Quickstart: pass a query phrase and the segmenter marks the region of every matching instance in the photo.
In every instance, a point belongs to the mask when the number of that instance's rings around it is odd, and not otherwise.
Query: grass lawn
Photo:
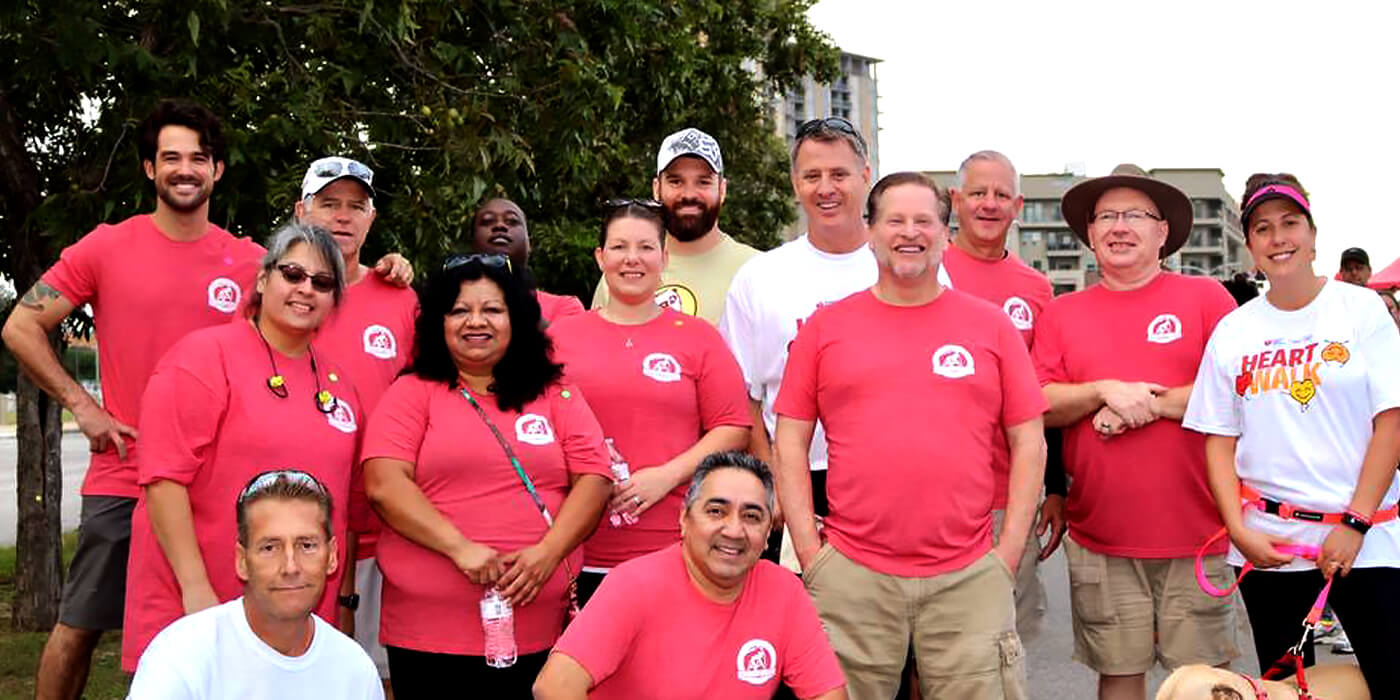
[[[11,628],[11,619],[16,551],[14,547],[0,547],[0,700],[32,698],[34,694],[34,674],[48,632],[26,633],[14,632]],[[126,697],[127,679],[120,669],[120,633],[112,632],[105,635],[97,650],[84,697],[89,700],[120,700]],[[65,568],[71,557],[76,541],[76,532],[64,535],[64,556]]]

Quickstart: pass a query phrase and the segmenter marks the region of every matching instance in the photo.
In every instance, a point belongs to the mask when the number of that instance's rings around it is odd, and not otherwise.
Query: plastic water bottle
[[[510,602],[494,588],[489,588],[480,603],[480,608],[485,640],[485,660],[488,665],[495,668],[505,668],[513,665],[517,658],[517,649],[513,625],[513,610]]]
[[[605,442],[608,448],[610,457],[610,466],[615,482],[625,485],[630,478],[630,466],[617,449],[612,438],[605,438]],[[609,516],[609,522],[614,527],[620,527],[635,524],[638,519],[629,513],[625,514],[612,509]]]

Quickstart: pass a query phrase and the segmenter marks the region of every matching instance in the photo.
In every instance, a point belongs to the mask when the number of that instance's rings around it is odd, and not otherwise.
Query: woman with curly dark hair
[[[561,381],[561,367],[550,359],[551,342],[540,328],[540,308],[529,288],[512,272],[505,256],[475,254],[451,256],[421,293],[414,364],[385,394],[369,423],[362,452],[368,497],[387,527],[379,543],[379,564],[383,572],[381,639],[386,647],[397,698],[436,697],[442,678],[489,697],[528,698],[532,682],[561,631],[582,559],[578,546],[596,525],[611,491],[608,454],[599,425],[577,388]],[[519,659],[505,669],[488,665],[479,602],[493,588],[511,604]]]

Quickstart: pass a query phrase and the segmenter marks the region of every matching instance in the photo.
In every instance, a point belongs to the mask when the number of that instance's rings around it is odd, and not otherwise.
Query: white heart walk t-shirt
[[[1242,481],[1265,496],[1308,510],[1336,513],[1347,509],[1360,476],[1362,462],[1373,431],[1372,418],[1382,411],[1400,407],[1400,334],[1375,291],[1329,279],[1313,301],[1297,311],[1282,311],[1260,296],[1223,318],[1210,339],[1183,422],[1187,428],[1212,435],[1237,436],[1236,470]],[[1246,526],[1302,544],[1320,545],[1333,526],[1279,518],[1250,509],[1245,518]],[[1366,536],[1355,567],[1400,566],[1400,520],[1376,525]],[[1400,485],[1394,476],[1380,508],[1394,507],[1400,494]],[[1282,570],[1314,569],[1314,562],[1299,558]],[[1245,560],[1232,546],[1228,560],[1237,567]]]

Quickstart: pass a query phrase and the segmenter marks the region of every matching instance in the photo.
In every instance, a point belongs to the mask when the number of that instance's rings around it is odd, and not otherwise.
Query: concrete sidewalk
[[[0,440],[9,440],[16,439],[17,435],[17,425],[13,424],[4,424],[0,426]],[[62,428],[62,433],[70,433],[79,432],[78,425],[74,422],[64,422]]]

